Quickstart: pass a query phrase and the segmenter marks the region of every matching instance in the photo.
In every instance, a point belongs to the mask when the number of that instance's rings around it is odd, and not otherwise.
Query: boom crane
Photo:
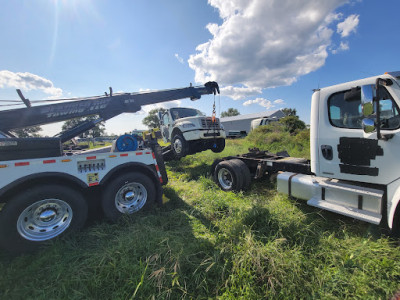
[[[50,240],[83,227],[88,214],[88,199],[96,199],[97,203],[102,209],[105,217],[111,221],[115,221],[122,216],[132,214],[157,204],[162,204],[163,185],[167,184],[168,180],[161,147],[152,136],[136,147],[124,147],[130,143],[129,135],[121,136],[116,142],[116,147],[106,147],[79,152],[70,155],[63,153],[61,143],[80,134],[101,122],[125,112],[137,112],[145,105],[186,98],[197,100],[203,95],[219,93],[218,83],[209,82],[202,86],[138,93],[127,93],[113,94],[111,88],[104,96],[74,99],[66,99],[61,103],[33,106],[20,92],[18,93],[27,108],[0,111],[0,131],[6,133],[14,129],[57,122],[83,116],[98,115],[96,120],[82,124],[53,138],[26,138],[0,137],[0,246],[14,254],[25,251],[33,251]],[[118,140],[123,144],[123,148],[118,148]]]
[[[200,99],[202,95],[219,93],[219,88],[217,82],[208,82],[203,86],[191,86],[184,88],[154,91],[141,93],[123,93],[113,94],[110,87],[110,93],[102,96],[82,98],[62,99],[64,101],[59,103],[35,106],[31,106],[29,100],[24,98],[19,90],[18,94],[27,107],[25,108],[6,110],[0,111],[0,131],[7,133],[14,129],[47,124],[63,121],[74,118],[92,115],[99,115],[98,119],[83,123],[69,130],[62,132],[57,135],[62,143],[90,129],[100,122],[105,121],[125,112],[133,113],[139,111],[142,105],[146,105],[187,98],[194,100]]]

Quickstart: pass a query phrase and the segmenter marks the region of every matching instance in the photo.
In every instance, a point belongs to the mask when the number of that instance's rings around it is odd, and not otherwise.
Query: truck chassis
[[[211,167],[211,172],[216,183],[225,191],[235,191],[246,190],[249,186],[252,179],[257,179],[283,171],[306,174],[311,174],[310,161],[306,159],[290,157],[286,151],[275,154],[265,151],[261,151],[257,148],[249,149],[249,153],[235,156],[230,156],[220,159],[215,160]]]

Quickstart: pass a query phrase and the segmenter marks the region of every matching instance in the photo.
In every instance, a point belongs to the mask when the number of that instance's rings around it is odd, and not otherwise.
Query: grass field
[[[267,179],[253,183],[250,190],[244,193],[222,192],[210,178],[209,168],[214,158],[246,152],[248,147],[257,145],[254,137],[250,139],[229,141],[226,150],[218,155],[208,151],[167,164],[170,183],[164,189],[168,202],[163,206],[125,218],[117,224],[109,224],[96,217],[78,234],[55,241],[38,253],[12,258],[0,251],[0,299],[240,299],[390,299],[400,287],[400,260],[399,241],[389,239],[380,228],[364,223],[309,207],[304,203],[276,193],[274,184]],[[287,142],[293,153],[304,151],[301,141],[293,146]]]

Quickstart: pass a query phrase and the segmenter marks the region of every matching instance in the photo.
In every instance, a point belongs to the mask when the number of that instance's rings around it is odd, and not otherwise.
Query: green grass
[[[399,242],[386,237],[378,227],[308,207],[305,202],[297,201],[276,193],[274,184],[266,179],[252,183],[251,189],[245,193],[222,192],[209,176],[209,168],[214,158],[246,152],[248,147],[255,147],[254,139],[248,139],[228,141],[226,150],[218,155],[208,151],[167,164],[170,183],[163,189],[169,201],[161,207],[123,219],[117,225],[101,221],[88,225],[81,233],[53,242],[38,253],[12,258],[0,251],[0,299],[229,299],[389,299],[400,287],[400,259]]]

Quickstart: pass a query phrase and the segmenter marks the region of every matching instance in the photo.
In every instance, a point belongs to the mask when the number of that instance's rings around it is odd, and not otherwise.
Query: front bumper
[[[188,141],[206,139],[221,138],[225,139],[226,137],[225,131],[221,129],[214,130],[200,129],[194,129],[196,130],[192,130],[184,132],[183,133],[184,138]]]

